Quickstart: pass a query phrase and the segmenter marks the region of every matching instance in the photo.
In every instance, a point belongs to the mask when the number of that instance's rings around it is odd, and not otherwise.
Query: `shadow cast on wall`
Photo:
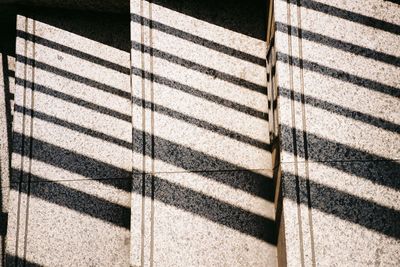
[[[276,245],[275,223],[274,221],[209,196],[170,182],[154,175],[152,180],[161,187],[174,194],[174,199],[163,195],[145,195],[166,204],[195,214],[217,223],[264,241]],[[136,132],[132,136],[146,136],[142,138],[155,140],[163,149],[154,151],[152,147],[142,148],[136,140],[130,142],[103,131],[98,131],[44,112],[17,105],[14,112],[29,114],[34,118],[122,147],[184,169],[205,169],[210,163],[230,170],[239,169],[236,165],[205,153],[145,132]],[[55,204],[127,229],[130,229],[130,209],[69,187],[40,176],[14,169],[11,189],[25,193]],[[70,172],[129,192],[133,189],[139,194],[143,194],[141,187],[104,178],[130,179],[135,172],[141,174],[139,170],[130,171],[63,147],[19,133],[14,133],[14,144],[30,143],[31,150],[14,147],[14,152]],[[329,187],[314,183],[311,187],[323,187],[330,199],[334,199],[334,206],[320,205],[312,207],[391,237],[400,238],[399,228],[386,227],[387,222],[395,222],[399,220],[399,211],[387,208]],[[221,17],[211,9],[209,18],[194,12],[199,8],[216,7],[202,1],[195,4],[184,1],[155,1],[157,4],[240,33],[263,40],[266,29],[246,29],[246,23],[237,23],[250,18],[242,13],[251,14],[251,18],[265,22],[264,1],[256,1],[254,5],[246,5],[249,9],[243,7],[243,1],[219,1],[215,4],[225,11]],[[250,83],[238,77],[196,63],[181,57],[137,43],[131,43],[129,35],[129,27],[122,29],[125,41],[114,47],[127,52],[132,48],[166,60],[197,72],[259,92],[266,92],[265,88]],[[142,69],[132,69],[132,74],[175,89],[263,120],[268,120],[267,114],[253,108],[200,90],[188,85],[175,81],[170,77],[163,77]],[[272,178],[247,169],[247,174],[235,180],[219,175],[215,172],[204,172],[202,176],[272,202],[274,198],[274,191]],[[31,90],[122,121],[131,123],[131,116],[127,114],[38,83],[33,83],[16,76],[16,84]],[[192,125],[251,146],[266,150],[271,149],[266,143],[206,121],[151,102],[146,108],[151,108],[155,112],[180,120]],[[131,99],[131,95],[127,92],[65,69],[61,69],[22,55],[16,55],[17,61],[70,80],[125,99]],[[175,36],[259,65],[265,65],[265,59],[258,58],[214,42],[154,21],[146,21],[135,14],[131,14],[132,21],[150,25],[164,32]],[[129,68],[82,51],[76,48],[21,31],[17,31],[16,36],[28,40],[33,40],[39,44],[83,60],[126,75],[130,74]],[[281,56],[279,60],[309,69],[313,71],[398,97],[398,88],[388,87],[371,80],[362,79],[341,71]],[[38,20],[56,27],[108,45],[113,45],[99,27],[95,29],[90,27],[83,30],[78,22],[74,27],[63,23],[56,18],[49,19],[45,11],[43,17],[35,15]],[[344,150],[350,154],[369,159],[383,161],[388,160],[339,143],[328,140],[306,132],[310,143],[317,143],[326,150]],[[395,133],[399,133],[399,125],[359,112],[356,119]],[[396,189],[400,187],[399,182],[394,179],[383,179],[357,172],[344,166],[332,165],[344,172]],[[367,56],[372,54],[383,62],[398,65],[398,58],[382,53],[378,53],[348,44],[350,52]],[[338,115],[355,118],[353,111],[328,104],[322,100],[306,97],[307,103],[312,103],[315,107],[337,111]],[[344,207],[347,206],[367,206],[376,211],[383,224],[370,220],[371,215],[360,210],[357,216]],[[29,181],[33,183],[51,183],[51,194],[46,194],[39,190],[31,190],[23,184]],[[90,26],[93,21],[100,23],[107,23],[104,15],[91,15],[85,18]],[[373,22],[379,27],[397,33],[396,26]],[[400,170],[398,162],[388,161],[390,168]],[[282,144],[282,150],[293,153],[293,148]],[[132,104],[141,105],[141,99],[132,98]],[[318,37],[325,42],[334,45],[336,41]],[[283,127],[282,131],[290,133],[297,130]],[[363,17],[355,18],[360,22],[371,23]],[[278,89],[290,98],[288,89]],[[311,1],[310,7],[324,8]],[[304,38],[313,38],[311,33],[306,33]],[[278,30],[286,30],[278,25]],[[123,21],[128,25],[129,19]]]

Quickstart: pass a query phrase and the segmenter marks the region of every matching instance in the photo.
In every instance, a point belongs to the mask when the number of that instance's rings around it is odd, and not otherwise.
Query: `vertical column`
[[[265,41],[266,3],[247,5],[239,3],[227,3],[201,2],[176,3],[160,1],[131,0],[131,35],[132,45],[131,56],[132,76],[134,185],[132,193],[131,230],[131,265],[136,266],[167,266],[274,265],[276,261],[271,147],[269,135],[268,101],[266,83]]]
[[[399,76],[399,51],[391,45],[399,41],[399,25],[398,6],[389,2],[379,1],[358,3],[336,2],[334,7],[330,1],[275,1],[275,11],[277,70],[281,148],[281,193],[282,200],[281,230],[279,241],[286,253],[284,261],[289,265],[299,266],[336,265],[399,265],[399,210],[398,175],[400,171],[399,156],[399,81],[393,77]],[[390,18],[383,14],[393,14]]]
[[[151,2],[140,0],[131,0],[131,63],[132,107],[133,147],[133,183],[131,209],[131,266],[147,266],[151,265],[152,235],[153,189],[152,175],[154,171],[154,149],[153,128],[154,118],[152,102],[154,96],[152,78],[152,47],[151,43],[152,39],[151,30]]]
[[[127,27],[128,17],[124,21],[110,15],[65,12],[62,16],[42,10],[17,17],[16,80],[15,107],[13,137],[12,180],[11,178],[7,243],[7,266],[39,265],[44,266],[58,266],[85,265],[92,266],[129,265],[130,199],[132,162],[131,151],[132,145],[130,87],[129,78],[129,32]]]

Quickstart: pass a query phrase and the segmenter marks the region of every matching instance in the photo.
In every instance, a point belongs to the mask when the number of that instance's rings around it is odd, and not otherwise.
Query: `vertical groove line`
[[[21,199],[22,189],[23,172],[24,168],[23,169],[24,164],[25,136],[25,128],[26,100],[27,70],[27,46],[28,40],[24,38],[24,83],[22,97],[22,104],[23,108],[22,119],[22,127],[21,150],[21,154],[20,171],[18,189],[18,203],[17,208],[16,237],[15,254],[15,258],[14,260],[15,266],[18,266],[18,255],[20,222]],[[27,17],[24,17],[25,22],[24,23],[26,33],[28,30],[28,21]]]
[[[304,152],[305,162],[305,167],[307,198],[307,204],[308,216],[310,231],[310,241],[311,249],[312,265],[316,266],[315,256],[314,239],[313,227],[311,193],[309,175],[309,164],[308,149],[307,126],[305,104],[305,97],[304,90],[305,92],[304,79],[303,61],[302,40],[302,32],[301,1],[297,0],[298,32],[299,65],[300,69],[301,94],[302,123],[303,133]]]
[[[142,108],[142,124],[141,128],[142,132],[142,139],[141,137],[142,145],[142,182],[142,186],[141,219],[141,243],[140,247],[141,253],[140,261],[142,266],[144,266],[144,245],[145,223],[145,196],[146,176],[145,172],[146,162],[145,158],[146,150],[145,122],[146,116],[146,112],[145,105],[146,107],[145,92],[145,86],[144,51],[144,31],[143,2],[144,0],[140,0],[140,16],[141,24],[140,28],[141,32],[140,41],[141,50],[140,57],[141,70],[142,74],[141,81],[141,86]]]
[[[298,162],[297,155],[298,157],[297,146],[296,121],[295,112],[295,102],[294,89],[293,72],[292,51],[291,28],[291,13],[290,2],[291,1],[287,0],[287,14],[288,36],[288,42],[289,56],[288,60],[289,66],[289,74],[290,82],[291,100],[292,126],[293,148],[295,173],[296,187],[297,212],[297,216],[299,228],[299,239],[301,262],[301,266],[304,267],[304,245],[302,229],[301,209],[300,204],[300,184],[298,172]]]
[[[35,37],[36,31],[35,27],[36,25],[34,16],[32,19],[32,31],[33,35],[32,42],[32,70],[31,77],[32,75],[31,84],[31,102],[30,111],[30,123],[29,127],[30,127],[29,150],[28,165],[27,198],[26,209],[25,230],[25,234],[24,241],[25,239],[24,248],[24,257],[23,255],[24,262],[24,266],[26,266],[26,255],[27,251],[28,233],[29,210],[30,198],[30,193],[31,187],[30,189],[31,181],[32,160],[33,140],[33,131],[34,109],[34,98],[35,76],[35,43],[36,39]]]
[[[151,132],[151,188],[151,210],[150,227],[151,231],[150,244],[150,265],[151,267],[155,264],[153,263],[154,259],[154,212],[155,214],[154,207],[154,193],[155,195],[154,188],[155,188],[154,181],[154,176],[155,168],[154,163],[155,157],[154,144],[155,140],[154,135],[154,111],[155,113],[154,104],[154,84],[153,61],[153,31],[152,8],[152,0],[149,0],[149,45],[150,67],[149,65],[150,71],[150,97],[151,99],[150,104],[151,110],[150,114]]]

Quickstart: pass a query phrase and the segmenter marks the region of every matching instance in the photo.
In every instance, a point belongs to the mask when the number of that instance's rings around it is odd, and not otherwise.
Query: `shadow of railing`
[[[288,0],[289,3],[313,10],[346,20],[354,22],[377,29],[392,33],[400,36],[400,26],[395,24],[371,17],[343,9],[333,6],[322,3],[312,0],[304,0],[300,1],[296,0]]]
[[[354,75],[344,71],[319,64],[315,62],[303,59],[302,59],[279,52],[277,54],[277,60],[283,63],[289,64],[299,68],[304,69],[315,72],[322,75],[327,76],[349,83],[359,86],[394,97],[400,98],[400,92],[399,88],[381,83],[373,80]]]
[[[274,188],[272,179],[253,170],[244,169],[230,162],[152,134],[133,129],[135,135],[154,142],[161,149],[153,151],[152,144],[146,143],[144,148],[140,145],[143,140],[133,140],[133,143],[35,110],[16,105],[16,112],[30,114],[33,118],[51,123],[125,148],[132,149],[134,153],[142,154],[183,169],[200,171],[207,170],[209,166],[218,166],[224,170],[244,170],[247,174],[237,179],[227,179],[215,172],[203,172],[201,176],[272,202],[274,198]],[[166,188],[167,193],[159,195],[144,195],[166,204],[191,213],[271,244],[276,245],[275,223],[272,219],[266,218],[207,195],[152,175],[159,187]],[[114,186],[125,191],[131,191],[123,184],[119,185],[113,180],[131,178],[131,172],[93,158],[45,141],[15,133],[14,144],[28,141],[32,143],[32,151],[14,149],[17,154],[31,158],[105,184]],[[12,189],[27,193],[21,183],[30,180],[30,182],[52,183],[53,195],[33,191],[34,196],[55,204],[127,229],[130,225],[128,208],[68,187],[42,177],[14,169],[14,177],[19,178],[12,181]],[[322,202],[313,204],[313,208],[380,233],[399,239],[399,229],[394,227],[385,227],[388,221],[399,221],[399,211],[375,203],[311,181],[311,187],[325,192],[333,205],[326,205]],[[132,75],[138,75],[153,82],[177,89],[189,94],[264,120],[268,120],[267,114],[247,106],[223,98],[141,69],[132,68]],[[242,134],[149,101],[143,107],[149,109],[151,104],[153,112],[183,121],[189,124],[254,147],[270,150],[268,144]],[[298,59],[278,53],[279,60],[348,82],[396,97],[400,96],[397,88],[308,61],[300,64]],[[265,87],[255,86],[242,79],[165,52],[133,42],[133,49],[148,53],[152,50],[152,55],[198,72],[266,94]],[[130,116],[111,109],[56,90],[50,87],[27,81],[17,77],[16,84],[76,105],[127,122],[132,121]],[[151,25],[156,29],[228,55],[263,66],[266,61],[251,55],[154,21],[147,21],[142,25]],[[282,125],[281,132],[290,134],[294,131],[297,136],[307,135],[309,143],[318,143],[326,153],[344,151],[355,158],[366,160],[386,161],[390,168],[400,169],[399,163],[382,157]],[[131,95],[119,89],[71,72],[17,54],[17,61],[112,94],[131,100]],[[17,36],[21,38],[31,40],[53,49],[125,74],[129,74],[129,69],[119,65],[55,42],[18,31]],[[355,118],[354,111],[318,99],[305,96],[308,105],[314,102],[314,107],[336,112],[339,116],[350,117],[395,133],[399,133],[398,125],[367,114],[357,113]],[[400,186],[396,179],[383,179],[362,174],[356,170],[324,161],[323,164],[397,190]],[[369,25],[374,22],[381,29],[398,34],[398,28],[389,23],[378,22],[361,15],[350,20]],[[356,54],[368,57],[373,51],[349,44],[344,44]],[[383,62],[398,65],[398,59],[382,53],[374,58]],[[311,33],[306,32],[305,37],[313,40],[321,37],[323,44],[343,45],[337,41],[318,36],[313,39]],[[368,208],[357,210],[358,215],[340,207],[343,203]],[[317,8],[324,11],[325,5],[310,1],[305,1],[309,8]],[[335,8],[335,14],[340,17],[353,13]],[[317,161],[319,152],[310,150],[307,157]],[[295,153],[292,147],[284,143],[281,149],[290,153]],[[383,224],[377,224],[371,217],[371,209]],[[132,101],[134,105],[142,106],[142,100],[134,97]],[[138,194],[143,194],[143,188],[133,186],[133,191]],[[145,20],[132,13],[132,20],[137,22]],[[120,217],[115,217],[108,210],[115,210]],[[72,199],[58,198],[64,193]],[[85,205],[78,204],[74,199],[80,199]],[[174,198],[167,197],[169,192],[174,193]],[[287,89],[279,88],[286,96]],[[298,102],[302,96],[296,95],[295,98]],[[297,156],[306,156],[300,151]],[[140,169],[132,172],[140,174]],[[208,206],[200,205],[207,202]]]
[[[298,37],[298,38],[303,39],[321,44],[330,47],[354,54],[355,55],[361,56],[379,61],[385,63],[400,67],[400,58],[383,52],[378,51],[354,44],[340,40],[324,35],[310,31],[304,30],[297,27],[280,22],[276,22],[276,30],[283,33]]]

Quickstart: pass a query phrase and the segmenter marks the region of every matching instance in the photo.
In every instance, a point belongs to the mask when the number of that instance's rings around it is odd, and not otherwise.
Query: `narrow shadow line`
[[[55,182],[36,175],[25,173],[25,175],[31,175],[32,179],[30,183],[31,188],[29,194],[51,203],[64,207],[101,220],[126,229],[130,229],[130,208],[122,206],[83,192],[69,187],[62,184],[62,181]],[[113,180],[112,184],[118,184],[116,187],[125,189],[128,193],[130,189],[131,178],[127,178],[126,180]],[[18,191],[20,188],[20,193],[28,194],[28,188],[25,183],[21,184],[21,189],[18,183],[11,183],[11,189]]]
[[[164,24],[141,16],[136,14],[131,14],[131,22],[138,23],[144,26],[150,27],[151,23],[152,28],[185,40],[205,47],[227,55],[246,61],[265,67],[266,65],[266,59],[258,57],[250,54],[218,43],[192,34],[172,27]]]
[[[400,239],[400,229],[399,225],[400,217],[400,212],[392,208],[389,208],[376,203],[372,202],[324,185],[312,181],[308,181],[310,182],[311,193],[313,194],[313,200],[311,204],[311,209],[317,209],[329,215],[333,215],[343,220],[360,225],[366,228],[396,239]],[[284,196],[294,201],[297,199],[295,193],[287,192]],[[286,176],[291,176],[284,179],[295,179],[293,173],[287,173]],[[301,203],[307,205],[307,198],[302,198]],[[303,177],[298,177],[305,183],[306,179]]]
[[[18,266],[31,267],[45,267],[41,265],[33,262],[27,261],[27,260],[14,255],[6,254],[6,264],[5,266],[9,267],[13,266],[14,267]]]
[[[32,159],[34,159],[65,170],[84,176],[88,178],[98,180],[103,183],[113,185],[112,179],[121,178],[127,178],[131,177],[131,172],[114,166],[97,160],[60,147],[31,137],[25,136],[26,140],[32,140],[33,148],[32,155]],[[29,156],[28,151],[21,151],[21,144],[23,140],[23,136],[19,132],[14,132],[14,152],[22,156]],[[13,174],[13,179],[11,182],[21,182],[16,180],[14,180],[20,176]],[[126,188],[117,188],[121,190]],[[20,181],[25,182],[27,181]]]
[[[360,112],[326,101],[318,99],[314,97],[308,95],[304,95],[305,100],[305,104],[334,113],[349,118],[363,122],[368,124],[391,132],[400,134],[400,125],[398,125],[389,121]],[[279,87],[280,96],[290,99],[291,92],[288,88]],[[294,100],[300,103],[301,101],[301,94],[297,92],[294,92]]]
[[[240,104],[231,101],[223,98],[197,89],[192,87],[172,80],[159,75],[153,74],[138,68],[132,67],[132,71],[131,74],[157,83],[186,93],[194,96],[199,97],[222,106],[233,109],[251,116],[259,118],[264,120],[268,120],[268,113],[259,111],[250,107]]]
[[[266,87],[237,77],[217,70],[212,68],[207,67],[189,60],[184,59],[166,52],[132,41],[132,49],[146,53],[150,54],[150,53],[154,56],[184,67],[210,76],[245,88],[262,94],[266,94]]]
[[[30,82],[26,80],[16,77],[15,80],[16,85],[24,86],[25,84],[29,88],[34,88],[35,91],[38,92],[55,97],[56,98],[72,103],[83,107],[100,113],[114,117],[114,118],[129,122],[131,122],[131,116],[93,103],[87,101],[64,93],[36,83],[34,85]]]
[[[365,78],[350,74],[341,70],[336,69],[321,65],[317,63],[310,61],[291,56],[280,52],[277,52],[277,60],[297,67],[302,68],[318,73],[322,75],[327,76],[346,82],[354,84],[358,86],[364,87],[368,89],[386,94],[395,97],[400,98],[400,89],[392,86],[387,85]]]
[[[396,170],[400,170],[400,163],[393,160],[365,152],[349,146],[322,138],[314,134],[304,132],[282,124],[280,125],[281,131],[281,136],[292,136],[292,132],[295,131],[295,136],[299,137],[306,133],[308,140],[308,159],[325,165],[355,176],[364,178],[374,183],[389,187],[393,189],[400,190],[400,183],[399,179],[385,178],[380,177],[379,179],[360,172],[358,168],[348,168],[345,163],[351,163],[347,161],[338,164],[338,161],[334,161],[333,156],[339,154],[343,154],[343,158],[349,158],[352,160],[358,160],[371,161],[370,165],[374,162],[380,162],[384,161],[387,169]],[[288,142],[281,142],[282,147],[281,149],[289,153],[294,153],[292,145]],[[300,150],[296,152],[299,157],[305,158],[304,151]]]
[[[156,104],[146,101],[145,105],[142,104],[142,99],[141,99],[132,96],[133,104],[146,109],[151,109],[153,106],[153,111],[182,121],[193,125],[210,131],[238,141],[264,150],[270,151],[270,146],[269,144],[252,138],[230,130],[216,125],[203,120],[198,119],[168,108],[158,104]]]
[[[31,66],[35,65],[35,67],[41,69],[45,71],[50,72],[63,77],[92,87],[124,98],[130,99],[130,92],[127,92],[115,87],[110,86],[93,80],[65,70],[60,69],[44,63],[26,57],[21,55],[16,55],[16,61],[25,64],[31,65]]]
[[[166,204],[194,214],[199,216],[256,238],[271,244],[276,245],[276,237],[274,232],[275,228],[275,222],[272,220],[231,205],[217,199],[189,189],[155,176],[154,178],[155,190],[154,195],[156,200],[160,201]],[[141,187],[132,189],[138,194],[141,194]],[[150,192],[146,192],[146,197],[151,197],[152,193]]]
[[[338,49],[368,58],[399,67],[400,67],[400,58],[392,55],[381,52],[371,49],[360,46],[347,42],[335,39],[324,35],[301,29],[291,25],[289,30],[289,25],[280,22],[276,22],[276,30],[294,36],[299,37],[301,32],[301,37],[304,39]]]
[[[14,98],[14,96],[11,92],[9,78],[11,77],[15,77],[15,73],[13,71],[11,72],[8,66],[8,59],[6,54],[1,52],[2,56],[2,63],[4,90],[4,97],[5,109],[4,107],[6,118],[6,125],[8,141],[8,170],[12,169],[11,168],[11,164],[12,144],[12,127],[13,117],[11,107],[11,102]]]
[[[300,3],[296,0],[285,0],[294,5],[296,5],[310,9],[333,16],[368,26],[377,29],[392,33],[398,35],[400,34],[400,26],[392,23],[387,22],[371,17],[360,14],[350,11],[342,9],[328,5],[311,0],[302,0]]]
[[[123,66],[109,61],[72,48],[44,38],[39,36],[33,35],[29,33],[19,30],[16,31],[16,36],[24,39],[29,40],[35,38],[35,43],[54,49],[59,51],[85,60],[105,67],[118,72],[129,75],[130,71],[129,67],[125,67]]]
[[[52,123],[61,126],[87,135],[93,137],[98,138],[98,139],[130,149],[132,145],[130,142],[108,135],[85,127],[80,126],[80,125],[57,118],[35,110],[33,117],[38,119]],[[23,113],[24,108],[18,105],[15,105],[15,112]],[[32,112],[32,110],[25,108],[26,112]]]

